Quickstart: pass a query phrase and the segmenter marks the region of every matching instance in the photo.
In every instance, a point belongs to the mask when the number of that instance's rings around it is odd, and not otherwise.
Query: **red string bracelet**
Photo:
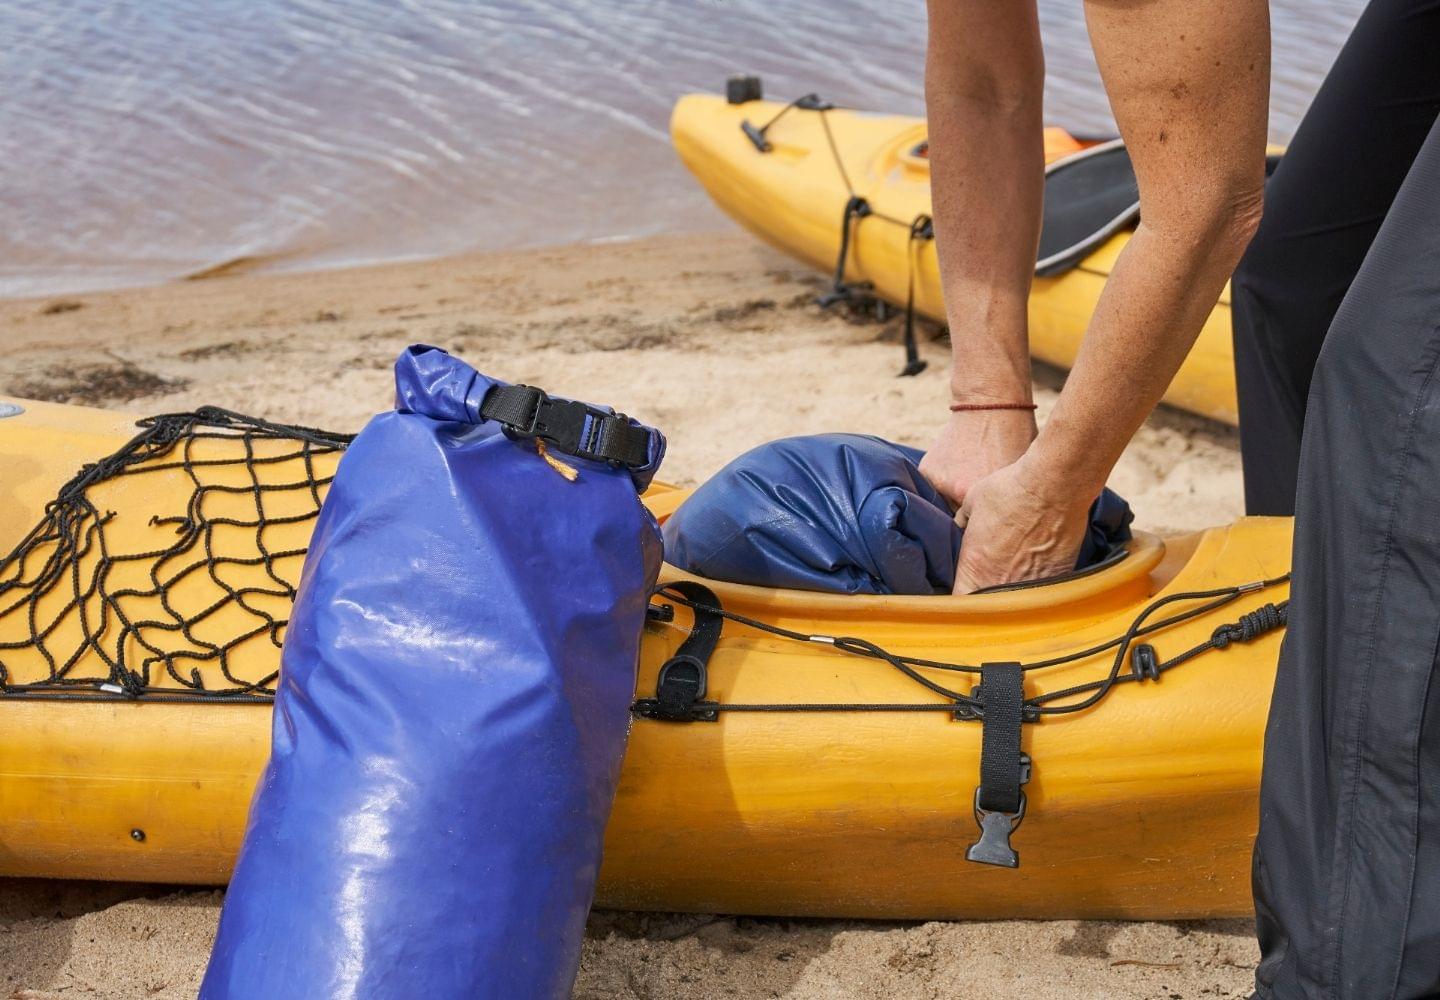
[[[996,410],[1037,410],[1037,404],[1033,403],[1007,402],[997,403],[953,403],[949,405],[950,412],[962,412]]]

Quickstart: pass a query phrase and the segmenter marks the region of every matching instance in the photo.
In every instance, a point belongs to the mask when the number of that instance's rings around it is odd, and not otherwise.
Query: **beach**
[[[734,232],[454,256],[435,260],[294,274],[251,274],[242,263],[200,280],[91,294],[0,300],[6,350],[0,358],[0,393],[148,414],[211,404],[278,420],[353,432],[391,402],[390,363],[411,342],[441,345],[495,376],[614,406],[667,432],[671,450],[660,478],[693,486],[749,446],[790,434],[863,431],[924,448],[946,416],[946,345],[934,328],[922,327],[925,373],[900,379],[899,321],[824,312],[813,303],[824,278]],[[1034,922],[901,924],[598,912],[591,917],[577,998],[750,998],[1227,998],[1249,996],[1257,954],[1247,920],[1163,923]],[[192,998],[204,968],[222,897],[218,890],[0,879],[0,998]],[[1242,511],[1237,435],[1232,430],[1162,409],[1136,435],[1110,482],[1137,510],[1137,526],[1166,535],[1229,521]],[[1064,374],[1040,369],[1035,394],[1042,421],[1053,403]]]

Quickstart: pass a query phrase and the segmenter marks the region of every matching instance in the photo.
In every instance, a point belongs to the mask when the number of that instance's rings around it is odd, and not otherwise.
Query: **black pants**
[[[1232,282],[1237,382],[1247,511],[1252,514],[1294,514],[1297,466],[1311,376],[1332,321],[1440,108],[1440,0],[1373,0],[1332,68],[1269,185],[1261,227]]]
[[[1236,293],[1246,304],[1236,335],[1253,334],[1249,397],[1304,428],[1298,459],[1291,623],[1283,647],[1267,734],[1254,881],[1262,960],[1257,973],[1258,995],[1267,1000],[1399,1000],[1440,995],[1440,481],[1440,131],[1432,104],[1436,93],[1350,93],[1355,80],[1394,80],[1406,74],[1389,60],[1416,59],[1440,78],[1440,4],[1375,0],[1322,92],[1315,112],[1334,107],[1342,118],[1368,100],[1372,118],[1411,121],[1430,100],[1429,127],[1412,158],[1393,145],[1382,145],[1372,169],[1385,179],[1396,167],[1386,157],[1406,159],[1404,177],[1392,197],[1349,189],[1330,175],[1315,137],[1332,126],[1309,115],[1295,148],[1301,157],[1281,165],[1274,203],[1281,215],[1266,237],[1296,249],[1292,258],[1273,245],[1259,246]],[[1243,440],[1248,469],[1279,448],[1290,423],[1266,428],[1252,421]],[[1386,216],[1352,278],[1313,247],[1333,246],[1337,255],[1351,252],[1376,212]],[[1355,138],[1345,136],[1334,151],[1354,188],[1370,185],[1372,173],[1360,171]],[[1321,323],[1332,297],[1341,299],[1324,338],[1302,336],[1308,322]],[[1423,55],[1412,52],[1420,30],[1429,32]],[[1294,188],[1301,178],[1321,186],[1306,192]]]

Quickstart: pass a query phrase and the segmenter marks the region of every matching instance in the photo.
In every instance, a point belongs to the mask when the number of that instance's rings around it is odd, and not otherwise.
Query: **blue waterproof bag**
[[[920,451],[866,435],[825,434],[784,439],[756,447],[733,461],[693,493],[664,525],[666,559],[679,568],[712,579],[771,587],[862,594],[926,595],[951,592],[963,533],[946,501],[919,473]],[[1132,514],[1126,502],[1107,488],[1092,506],[1090,525],[1077,559],[1076,569],[1091,567],[1130,537]]]
[[[319,517],[287,634],[274,713],[271,759],[259,782],[201,994],[207,1000],[530,998],[569,997],[628,730],[641,630],[662,555],[658,527],[637,498],[663,457],[664,437],[620,415],[493,381],[436,348],[413,347],[396,362],[397,410],[375,417],[347,450]]]

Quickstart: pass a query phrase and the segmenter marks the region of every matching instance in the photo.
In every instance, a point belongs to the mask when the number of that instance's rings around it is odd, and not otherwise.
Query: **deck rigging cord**
[[[1215,611],[1242,597],[1289,581],[1287,575],[1233,586],[1169,594],[1156,598],[1137,613],[1121,636],[1074,652],[1033,662],[950,663],[898,655],[866,639],[794,631],[723,609],[712,590],[695,581],[680,581],[656,589],[661,599],[691,608],[695,623],[674,656],[659,667],[654,698],[637,699],[632,710],[641,717],[669,723],[717,722],[722,713],[945,713],[955,720],[981,723],[980,774],[972,808],[980,836],[965,854],[974,863],[1011,868],[1019,867],[1019,855],[1010,840],[1025,818],[1032,761],[1022,748],[1023,724],[1086,711],[1101,702],[1118,684],[1159,680],[1162,674],[1211,651],[1254,640],[1288,624],[1288,601],[1268,603],[1214,629],[1209,638],[1162,661],[1151,644],[1136,640]],[[708,663],[726,620],[787,640],[829,646],[843,654],[882,661],[943,701],[901,702],[734,703],[708,699]],[[1025,697],[1025,674],[1100,656],[1114,649],[1110,668],[1100,679]],[[967,694],[941,684],[920,671],[937,670],[980,675],[980,683]],[[652,606],[655,622],[673,622],[674,605]],[[1196,602],[1159,620],[1150,620],[1161,608]]]
[[[904,313],[903,336],[905,363],[899,375],[903,377],[917,375],[928,366],[919,356],[916,328],[915,277],[918,255],[924,244],[934,240],[933,220],[929,214],[921,213],[908,221],[876,210],[866,198],[858,194],[843,160],[827,114],[837,106],[811,92],[788,103],[762,126],[756,127],[747,120],[742,120],[741,129],[760,153],[769,153],[773,148],[768,138],[769,129],[792,110],[810,111],[818,115],[833,162],[848,195],[841,219],[840,244],[830,290],[816,300],[825,309],[842,302],[852,306],[875,304],[879,309],[884,303],[874,293],[873,283],[866,281],[845,281],[856,229],[861,221],[870,217],[907,229],[907,300]]]
[[[1164,595],[1147,604],[1119,637],[1055,657],[1019,664],[1024,673],[1073,664],[1115,650],[1109,672],[1099,679],[1026,698],[1026,722],[1038,721],[1041,717],[1077,713],[1093,706],[1117,685],[1151,680],[1211,650],[1223,650],[1235,643],[1249,642],[1288,623],[1288,601],[1268,603],[1216,628],[1207,640],[1161,661],[1151,645],[1135,641],[1221,609],[1244,595],[1288,583],[1289,573],[1278,577],[1232,586]],[[949,688],[919,673],[920,669],[980,675],[986,665],[949,662],[899,655],[863,638],[802,632],[767,623],[694,598],[674,584],[660,586],[656,592],[662,600],[691,609],[697,615],[732,622],[785,640],[828,646],[851,656],[882,661],[924,688],[948,700],[939,702],[893,703],[751,703],[705,702],[696,706],[704,712],[950,712],[960,719],[984,719],[984,702],[972,694]],[[1202,602],[1155,621],[1148,620],[1164,607],[1183,602]],[[643,717],[657,718],[655,699],[639,699],[635,711]],[[651,617],[668,622],[674,614],[661,612]]]

